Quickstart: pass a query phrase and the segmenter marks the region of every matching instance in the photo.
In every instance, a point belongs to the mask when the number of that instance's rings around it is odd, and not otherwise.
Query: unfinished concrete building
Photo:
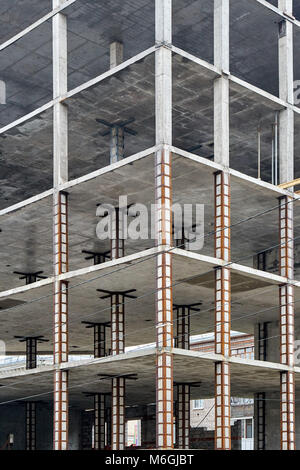
[[[190,449],[190,399],[215,398],[215,449],[231,449],[230,397],[255,398],[255,448],[293,450],[300,442],[300,410],[297,398],[300,382],[298,355],[300,280],[300,255],[297,228],[300,216],[297,186],[300,182],[300,92],[300,4],[294,0],[56,0],[0,0],[0,176],[1,180],[0,241],[1,250],[0,337],[7,356],[26,355],[26,364],[11,363],[0,369],[0,445],[13,437],[14,449],[125,449],[125,421],[134,417],[141,419],[141,447]],[[155,206],[154,236],[124,237],[122,218],[136,225],[141,208]],[[255,335],[255,361],[230,355],[230,330]],[[172,222],[172,205],[202,207],[205,216],[199,221],[192,210],[191,224],[183,227]],[[215,331],[215,353],[190,350],[190,336]],[[102,238],[103,204],[115,207],[111,240]],[[195,248],[189,235],[201,235],[202,245]],[[154,405],[156,419],[150,419],[148,411]],[[42,359],[52,354],[52,361]]]

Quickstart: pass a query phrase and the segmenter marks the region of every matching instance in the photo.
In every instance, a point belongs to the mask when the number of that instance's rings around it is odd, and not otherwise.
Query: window
[[[200,410],[198,409],[202,409],[204,408],[203,404],[203,400],[201,399],[196,399],[198,400],[194,400],[193,403],[193,409]]]
[[[246,419],[246,438],[249,439],[253,437],[252,420],[253,419]]]
[[[141,420],[130,420],[126,422],[126,446],[129,447],[137,447],[141,446]]]

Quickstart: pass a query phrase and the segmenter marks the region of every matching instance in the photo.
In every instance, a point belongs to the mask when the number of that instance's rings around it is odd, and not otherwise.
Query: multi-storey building
[[[231,397],[251,397],[255,403],[256,449],[294,449],[299,440],[297,410],[300,372],[295,351],[298,332],[299,268],[297,225],[299,217],[299,81],[300,9],[297,1],[289,0],[43,0],[2,0],[0,6],[0,167],[1,183],[0,236],[1,256],[0,285],[1,345],[8,355],[26,354],[26,368],[9,366],[0,373],[0,441],[8,446],[25,449],[74,449],[92,447],[92,424],[95,448],[125,449],[125,421],[138,414],[142,421],[142,447],[154,439],[149,429],[155,425],[155,448],[190,447],[190,401],[199,397],[215,400],[215,449],[231,449]],[[231,355],[230,330],[255,335],[255,359]],[[215,332],[214,353],[190,349],[190,335]],[[53,355],[52,364],[37,362],[37,355]],[[154,347],[129,350],[125,348],[156,342]],[[155,403],[155,421],[148,414],[148,405]],[[74,355],[94,357],[70,361]]]

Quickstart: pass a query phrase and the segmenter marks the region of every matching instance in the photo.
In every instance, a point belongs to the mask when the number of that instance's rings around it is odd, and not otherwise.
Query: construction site
[[[300,444],[300,190],[300,1],[290,0],[0,0],[0,294],[0,449],[5,450],[125,450],[130,448],[166,450],[209,449],[222,450],[241,449],[239,432],[230,415],[234,399],[253,404],[254,450],[295,450]],[[213,418],[210,432],[200,426],[202,422],[191,425],[191,402],[210,399]],[[253,338],[254,356],[234,354],[231,338]],[[195,340],[208,337],[214,346],[193,348]],[[139,438],[129,436],[129,423],[134,421]]]

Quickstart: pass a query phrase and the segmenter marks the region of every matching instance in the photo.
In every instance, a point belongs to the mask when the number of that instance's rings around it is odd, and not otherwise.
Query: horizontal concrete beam
[[[86,82],[72,90],[68,91],[65,95],[61,97],[61,101],[63,102],[76,95],[83,91],[93,87],[97,85],[106,79],[119,72],[125,69],[131,65],[139,61],[155,52],[156,47],[152,46],[152,47],[148,49],[125,61],[119,65],[110,69],[96,77]]]
[[[1,210],[0,211],[0,217],[6,215],[14,213],[30,205],[40,201],[48,197],[53,195],[53,188],[42,193],[36,195],[20,202]]]
[[[228,173],[234,177],[243,181],[249,183],[249,187],[258,188],[266,190],[266,191],[274,194],[274,197],[285,196],[294,197],[296,202],[300,199],[295,192],[294,194],[283,189],[278,186],[272,184],[247,175],[231,168],[226,167],[222,165],[209,160],[205,158],[183,150],[173,146],[171,146],[170,149],[173,153],[196,162],[208,168],[211,168],[212,171],[222,171]]]
[[[136,154],[125,158],[117,162],[104,167],[83,176],[70,181],[60,186],[59,189],[67,191],[69,189],[97,178],[103,175],[114,171],[118,169],[131,164],[148,156],[154,154],[158,149],[159,151],[159,146],[155,146],[140,152]]]

